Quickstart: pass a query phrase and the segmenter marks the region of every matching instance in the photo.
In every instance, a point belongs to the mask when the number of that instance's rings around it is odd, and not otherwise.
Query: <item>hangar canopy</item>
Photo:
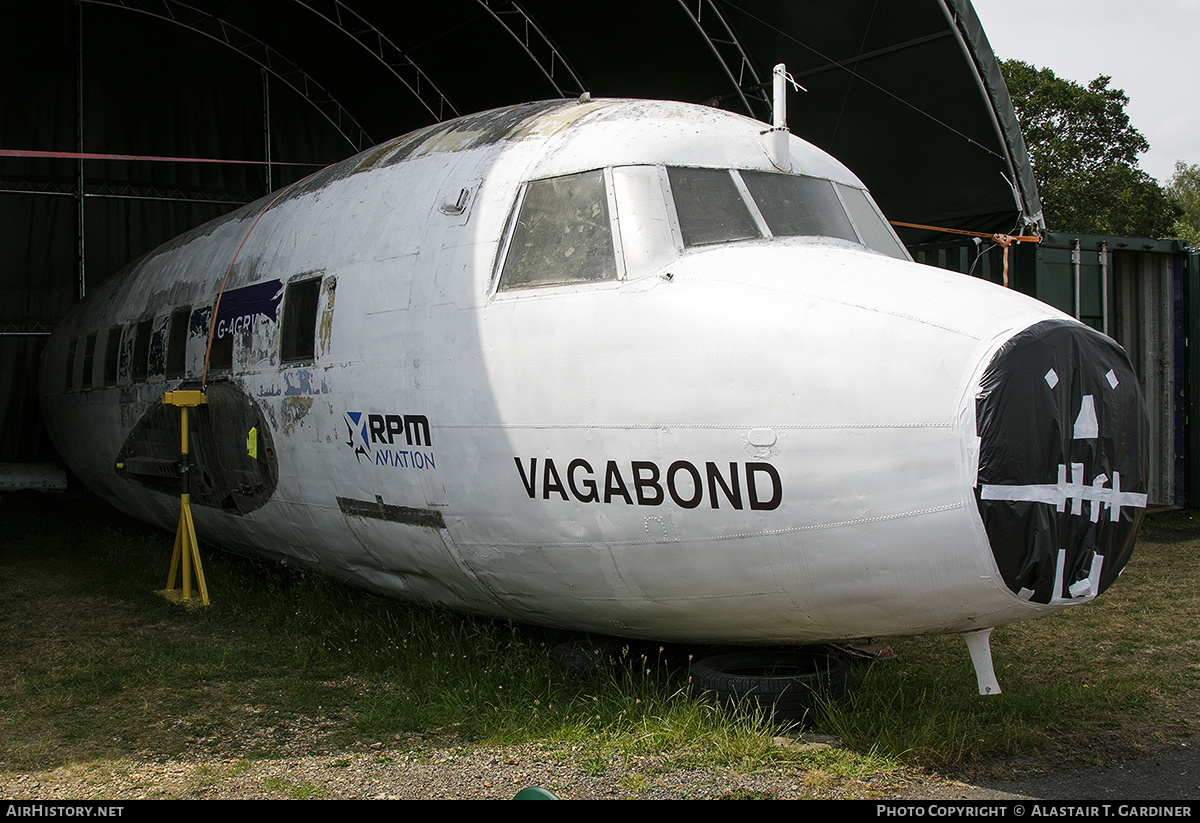
[[[1008,234],[1041,222],[1041,210],[1024,144],[994,56],[968,0],[579,0],[442,0],[436,3],[346,0],[52,0],[9,5],[0,126],[0,396],[0,461],[46,457],[35,398],[37,362],[43,336],[77,299],[123,265],[172,236],[369,146],[439,120],[524,101],[573,96],[662,98],[707,103],[770,121],[770,70],[781,61],[805,91],[789,94],[790,130],[840,158],[865,182],[891,220]],[[909,244],[931,239],[929,233],[902,230]]]

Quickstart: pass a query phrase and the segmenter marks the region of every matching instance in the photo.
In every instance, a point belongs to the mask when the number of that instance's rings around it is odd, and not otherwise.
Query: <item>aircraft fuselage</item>
[[[793,137],[786,172],[773,165],[756,121],[704,107],[649,101],[551,102],[474,115],[395,139],[168,243],[105,284],[62,323],[46,349],[42,390],[48,429],[77,476],[116,506],[167,528],[178,519],[178,410],[160,402],[165,390],[204,385],[209,403],[193,412],[193,513],[202,541],[305,565],[390,595],[529,622],[621,635],[710,642],[799,643],[884,635],[970,631],[1036,616],[1095,597],[1125,566],[1145,507],[1145,418],[1135,376],[1117,344],[1044,304],[989,283],[913,263],[856,178],[829,155]]]

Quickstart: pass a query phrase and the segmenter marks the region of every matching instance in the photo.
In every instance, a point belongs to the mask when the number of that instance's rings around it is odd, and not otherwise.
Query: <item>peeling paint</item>
[[[211,306],[195,309],[190,317],[188,333],[190,338],[202,338],[207,340],[211,326],[212,312]]]
[[[261,406],[267,418],[269,419],[272,430],[278,430],[280,427],[275,412],[276,403],[270,402],[263,402]],[[260,393],[259,397],[265,400]]]
[[[354,169],[354,173],[370,170],[381,164],[387,157],[393,153],[403,141],[399,138],[384,143],[360,155]]]
[[[297,183],[275,201],[275,209],[286,202],[318,192],[339,181],[354,175],[390,166],[418,156],[467,150],[523,136],[530,124],[544,112],[557,108],[578,105],[574,101],[552,100],[516,106],[509,110],[486,112],[436,124],[393,140],[324,169]],[[270,200],[264,198],[234,213],[240,218],[258,214]]]
[[[282,402],[280,408],[280,428],[284,434],[290,434],[297,425],[303,425],[302,422],[312,408],[313,398],[301,396],[288,396]]]
[[[146,411],[148,404],[140,403],[128,403],[119,405],[122,429],[126,431],[132,430],[142,418]]]
[[[311,387],[312,379],[312,372],[308,369],[292,369],[283,372],[284,382],[283,396],[288,397],[295,397],[314,394]]]
[[[317,349],[316,356],[321,357],[328,354],[332,332],[332,325],[336,287],[336,277],[330,277],[323,280],[321,300],[323,307],[318,320],[317,333]]]
[[[433,153],[459,151],[493,144],[520,136],[531,121],[552,109],[576,105],[574,101],[553,100],[527,104],[500,111],[485,112],[436,125],[427,130],[418,133],[386,161],[385,165],[390,165],[407,159]]]

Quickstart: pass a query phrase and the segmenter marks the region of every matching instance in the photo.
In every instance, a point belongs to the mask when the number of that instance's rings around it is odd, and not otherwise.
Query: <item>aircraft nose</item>
[[[1037,603],[1056,604],[1090,600],[1114,581],[1128,560],[1145,511],[1147,496],[1148,417],[1138,383],[1125,352],[1106,335],[1076,323],[1055,320],[1039,323],[1015,335],[1000,348],[985,370],[976,399],[976,429],[980,442],[976,498],[992,552],[1006,585],[1019,596]]]

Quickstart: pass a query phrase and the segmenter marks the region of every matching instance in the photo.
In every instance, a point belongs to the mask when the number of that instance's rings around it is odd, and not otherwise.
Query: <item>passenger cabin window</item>
[[[233,334],[227,331],[223,336],[218,336],[212,326],[212,320],[213,310],[211,306],[193,310],[191,325],[200,330],[205,341],[206,349],[206,359],[205,364],[209,372],[229,372],[232,368],[233,346]]]
[[[750,213],[729,171],[719,169],[669,167],[668,175],[685,247],[703,246],[719,243],[761,238],[762,234]]]
[[[498,287],[500,291],[616,280],[618,271],[609,214],[607,186],[603,169],[534,181],[527,184],[512,231]]]
[[[97,333],[92,333],[86,337],[82,367],[82,388],[87,389],[91,389],[93,384],[93,376]]]
[[[132,378],[135,382],[147,380],[149,372],[149,355],[152,327],[152,321],[148,319],[138,323],[136,327],[134,342],[132,368]]]
[[[283,316],[281,350],[281,360],[285,362],[310,361],[315,358],[316,321],[321,282],[320,278],[289,283],[286,289]]]
[[[105,349],[104,386],[115,386],[118,378],[118,370],[121,336],[122,330],[120,326],[109,329]]]
[[[186,348],[190,311],[185,308],[172,313],[169,326],[166,361],[166,377],[171,379],[184,377],[186,365]]]
[[[69,343],[66,362],[64,390],[68,392],[72,391],[74,387],[75,362],[76,358],[78,341],[72,339]]]
[[[151,378],[164,376],[166,368],[166,353],[168,338],[169,317],[165,317],[152,327],[151,338],[148,357],[148,373]]]

